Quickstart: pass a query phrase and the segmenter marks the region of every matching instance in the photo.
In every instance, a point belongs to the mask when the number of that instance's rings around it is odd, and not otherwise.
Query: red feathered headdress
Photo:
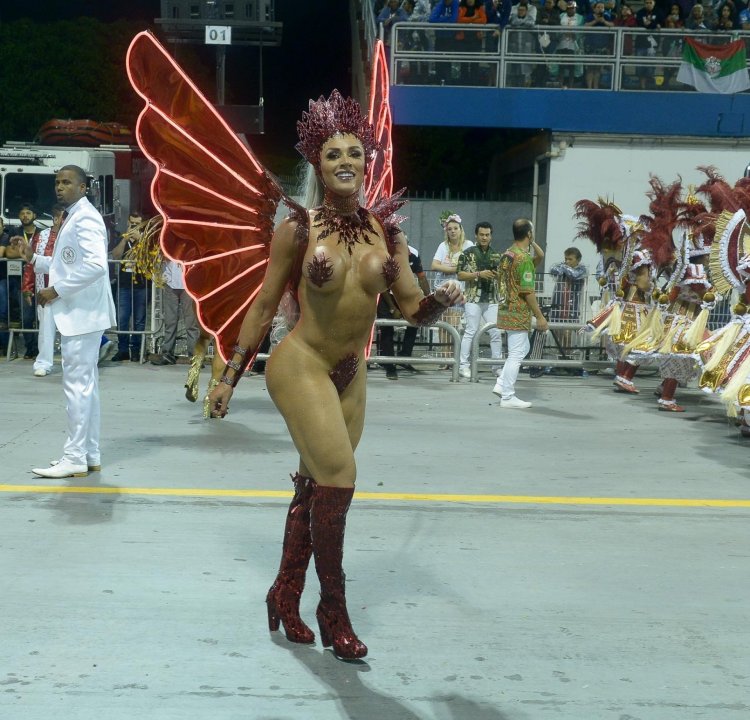
[[[607,249],[621,249],[625,240],[620,222],[621,210],[613,203],[598,198],[598,203],[587,199],[580,200],[575,205],[574,217],[578,222],[576,239],[587,239],[594,243],[600,253]]]

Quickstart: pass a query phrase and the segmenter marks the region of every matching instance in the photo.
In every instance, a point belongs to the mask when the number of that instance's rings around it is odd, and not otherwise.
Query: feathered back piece
[[[734,196],[740,207],[745,211],[746,215],[750,215],[750,178],[746,177],[741,177],[735,184],[733,190]]]
[[[308,112],[303,112],[301,120],[297,122],[297,130],[300,141],[295,147],[319,173],[320,167],[320,151],[323,144],[336,134],[353,134],[362,142],[367,160],[371,161],[375,152],[379,149],[373,126],[363,114],[357,101],[352,98],[344,98],[337,90],[333,90],[327,101],[323,95],[316,101],[310,100]]]
[[[651,190],[646,194],[650,199],[649,209],[651,214],[641,216],[640,222],[645,228],[641,236],[641,248],[648,250],[653,264],[657,271],[673,263],[676,249],[672,234],[678,222],[679,216],[678,204],[682,190],[681,181],[678,180],[666,187],[659,178],[653,175],[649,179]]]
[[[707,180],[703,184],[696,188],[696,192],[707,196],[710,203],[709,212],[717,215],[723,211],[727,210],[733,213],[739,209],[739,204],[732,188],[713,166],[700,166],[696,168],[707,176]]]
[[[588,239],[594,244],[600,253],[607,249],[621,249],[624,244],[625,239],[619,219],[622,214],[620,208],[613,203],[599,198],[597,202],[586,199],[578,201],[575,205],[574,217],[578,222],[576,239]]]
[[[707,213],[707,209],[705,205],[697,196],[695,187],[691,184],[688,189],[688,193],[684,200],[680,200],[677,205],[679,215],[678,220],[678,226],[689,233],[696,231],[698,220]]]
[[[706,182],[696,188],[696,192],[705,195],[709,202],[709,210],[696,218],[696,231],[703,236],[705,242],[709,245],[713,243],[716,230],[716,222],[719,216],[723,212],[735,213],[741,206],[737,196],[733,189],[719,173],[715,167],[709,166],[700,166],[696,168],[707,176]]]

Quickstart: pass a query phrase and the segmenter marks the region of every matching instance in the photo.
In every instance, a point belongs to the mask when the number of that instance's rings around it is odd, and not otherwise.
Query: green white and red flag
[[[743,40],[739,39],[723,45],[713,45],[700,42],[687,36],[683,45],[682,60],[677,77],[678,81],[694,86],[700,92],[731,94],[750,89],[750,78],[747,68],[746,49]]]

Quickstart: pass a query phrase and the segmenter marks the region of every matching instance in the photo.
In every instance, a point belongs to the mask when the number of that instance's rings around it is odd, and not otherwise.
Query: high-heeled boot
[[[298,474],[291,477],[296,491],[288,510],[285,528],[281,562],[278,574],[266,597],[269,627],[271,631],[279,630],[279,622],[283,623],[287,640],[298,643],[312,643],[315,639],[314,633],[301,619],[299,613],[300,598],[304,587],[306,572],[312,552],[312,544],[310,528],[310,507],[314,484],[314,479]]]
[[[321,599],[316,612],[323,647],[333,647],[336,656],[345,659],[355,659],[365,657],[368,648],[357,637],[352,628],[346,607],[345,590],[345,576],[342,565],[346,515],[355,489],[323,486],[314,484],[311,512],[311,528],[314,560],[321,588]]]
[[[203,404],[203,417],[207,419],[211,419],[210,395],[211,391],[219,384],[218,380],[212,377],[209,381],[206,393],[204,397]]]
[[[191,357],[189,369],[186,382],[184,386],[186,390],[185,395],[186,399],[191,402],[196,402],[198,395],[199,379],[200,373],[204,359],[204,355],[197,354]]]

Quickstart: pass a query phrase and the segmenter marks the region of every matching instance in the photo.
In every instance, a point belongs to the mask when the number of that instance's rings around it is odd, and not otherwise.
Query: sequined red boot
[[[312,542],[310,528],[310,509],[315,481],[298,473],[291,477],[295,487],[295,493],[288,510],[283,542],[282,557],[277,578],[269,590],[266,599],[269,627],[271,631],[279,630],[280,621],[283,623],[287,639],[296,643],[312,643],[315,639],[314,633],[301,619],[299,613],[300,598],[304,587],[306,571],[312,552]]]
[[[353,494],[354,489],[322,486],[315,484],[311,512],[311,528],[315,564],[321,587],[321,599],[316,613],[319,625],[321,640],[324,647],[332,646],[336,655],[343,659],[357,659],[367,655],[367,647],[357,637],[352,628],[346,607],[345,590],[345,576],[342,565],[346,517]]]

